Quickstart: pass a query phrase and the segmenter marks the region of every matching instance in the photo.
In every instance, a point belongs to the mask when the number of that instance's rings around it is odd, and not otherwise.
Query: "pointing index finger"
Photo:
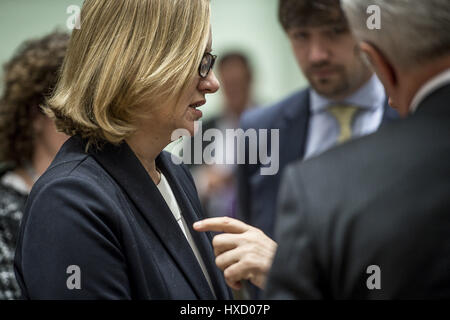
[[[195,230],[201,232],[206,231],[210,231],[230,233],[241,233],[245,232],[250,229],[250,226],[239,220],[228,217],[218,217],[214,218],[210,218],[206,219],[196,222],[193,226]]]

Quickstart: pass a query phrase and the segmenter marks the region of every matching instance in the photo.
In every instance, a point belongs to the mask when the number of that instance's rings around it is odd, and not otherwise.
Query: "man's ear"
[[[364,41],[360,43],[360,49],[365,53],[369,60],[377,75],[385,87],[388,94],[392,97],[396,91],[398,84],[398,79],[396,71],[392,65],[389,61],[380,50],[371,44]]]

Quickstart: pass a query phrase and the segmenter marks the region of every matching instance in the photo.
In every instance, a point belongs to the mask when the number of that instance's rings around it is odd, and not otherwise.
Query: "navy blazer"
[[[174,217],[157,188],[133,152],[125,142],[117,146],[105,144],[101,150],[91,148],[85,153],[85,141],[75,135],[65,143],[49,168],[33,187],[26,206],[16,251],[15,264],[16,276],[22,290],[23,297],[27,299],[215,299],[192,250]],[[190,231],[208,270],[217,299],[232,299],[231,293],[225,282],[221,271],[216,267],[210,234],[195,232],[191,225],[202,217],[202,210],[191,175],[183,165],[174,165],[169,154],[163,151],[156,160],[156,164],[166,177],[173,191]],[[80,271],[81,289],[74,288],[67,283],[75,283],[73,270],[68,266],[78,266]]]
[[[238,165],[237,173],[238,179],[238,217],[244,221],[263,230],[268,236],[273,236],[277,198],[280,181],[284,168],[290,163],[296,160],[303,159],[305,151],[310,115],[310,89],[308,88],[297,92],[280,102],[268,108],[262,108],[249,110],[242,116],[240,126],[244,131],[250,128],[259,129],[268,129],[270,135],[270,129],[279,129],[279,172],[274,175],[260,175],[261,163],[253,164]],[[386,99],[383,116],[382,125],[398,118],[397,112],[388,105],[388,100]],[[271,149],[269,136],[267,140],[269,154]],[[248,145],[246,152],[248,157]]]

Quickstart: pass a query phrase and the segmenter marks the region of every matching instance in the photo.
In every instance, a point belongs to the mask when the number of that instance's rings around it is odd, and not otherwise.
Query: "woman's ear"
[[[360,43],[360,49],[365,53],[369,60],[374,70],[379,78],[383,84],[388,94],[392,100],[395,100],[395,94],[397,91],[398,83],[398,79],[397,74],[395,69],[389,61],[380,50],[371,44],[364,41]]]

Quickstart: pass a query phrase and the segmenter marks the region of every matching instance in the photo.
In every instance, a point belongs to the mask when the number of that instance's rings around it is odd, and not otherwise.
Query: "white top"
[[[417,109],[420,104],[426,97],[435,91],[448,84],[450,84],[450,69],[447,69],[434,77],[422,86],[420,90],[416,94],[411,103],[410,108],[410,113],[414,113]]]
[[[171,211],[179,226],[181,230],[185,236],[199,264],[208,283],[213,294],[216,297],[209,274],[208,273],[206,267],[195,243],[189,231],[189,229],[182,215],[181,216],[181,211],[177,201],[167,180],[161,172],[161,178],[159,183],[157,186],[166,203]]]
[[[0,181],[3,185],[11,188],[24,195],[28,195],[30,192],[30,188],[24,180],[17,174],[12,171],[9,171],[3,175]]]

